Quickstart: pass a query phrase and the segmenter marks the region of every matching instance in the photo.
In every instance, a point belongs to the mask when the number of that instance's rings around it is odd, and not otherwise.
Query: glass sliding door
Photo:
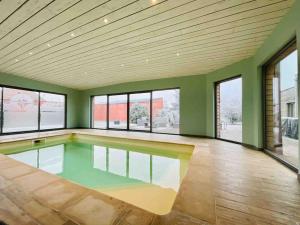
[[[144,93],[130,94],[129,97],[129,129],[134,130],[139,130],[150,131],[150,102],[151,94],[149,91],[148,93]]]
[[[61,129],[66,127],[66,95],[62,94],[57,94],[28,89],[24,89],[16,87],[0,86],[0,134],[16,133],[33,132],[42,130]]]
[[[0,134],[2,131],[2,124],[3,120],[2,115],[3,117],[2,113],[2,109],[3,105],[2,102],[3,104],[2,99],[3,95],[2,97],[3,89],[4,88],[0,87]]]
[[[222,139],[242,143],[242,77],[232,79],[218,82],[215,87],[216,89],[215,99],[216,107],[216,137]]]
[[[107,128],[107,95],[103,95],[105,96],[97,96],[93,97],[92,106],[92,128],[96,128],[105,129]]]
[[[180,116],[180,88],[172,89],[140,92],[97,96],[91,96],[91,120],[90,122],[91,128],[110,129],[114,129],[151,132],[170,134],[179,134]]]
[[[40,128],[41,130],[48,129],[57,129],[64,128],[65,126],[65,96],[63,95],[47,93],[40,92]]]
[[[179,134],[179,128],[180,114],[179,110],[180,102],[179,104],[180,89],[170,89],[172,90],[167,90],[153,91],[152,96],[152,131],[155,132],[160,133]]]
[[[109,98],[109,106],[108,104],[109,109],[109,113],[108,117],[109,121],[109,128],[118,129],[127,129],[127,118],[128,114],[127,111],[128,107],[127,100],[127,94],[124,94],[120,95],[110,95]]]
[[[292,43],[282,51],[266,66],[265,81],[265,139],[265,147],[277,156],[291,165],[297,168],[299,160],[299,152],[298,141],[299,137],[298,106],[298,63],[297,52],[295,43]]]
[[[38,130],[39,97],[39,93],[37,92],[18,89],[8,88],[3,88],[3,133],[17,132],[30,131],[34,131]]]

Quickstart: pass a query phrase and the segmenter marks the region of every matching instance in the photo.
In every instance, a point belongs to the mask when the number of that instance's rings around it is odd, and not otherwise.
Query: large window
[[[132,130],[146,130],[150,131],[150,92],[146,93],[130,94],[130,98],[129,105],[130,109],[129,120],[129,128]]]
[[[92,128],[97,128],[106,129],[107,127],[107,97],[106,95],[104,96],[94,96],[92,104],[93,104],[92,117]]]
[[[2,111],[3,113],[2,108],[3,107],[2,100],[2,96],[3,90],[1,86],[0,89],[0,128],[1,128],[0,132],[2,132]]]
[[[127,94],[123,95],[117,95],[109,96],[109,116],[108,114],[109,120],[109,128],[120,129],[127,129]]]
[[[38,91],[27,90],[23,89],[7,87],[0,87],[0,114],[2,118],[0,120],[1,133],[5,134],[10,133],[28,132],[32,131],[47,130],[54,129],[65,128],[65,95],[47,93]]]
[[[39,93],[31,91],[16,89],[8,88],[4,88],[3,93],[3,133],[38,130],[38,105]]]
[[[40,129],[47,129],[64,128],[65,124],[65,96],[63,95],[44,93],[40,93]]]
[[[219,82],[216,85],[216,137],[222,139],[237,142],[242,142],[242,78],[241,77]]]
[[[173,90],[169,90],[155,91],[153,92],[152,103],[152,112],[153,116],[152,125],[152,129],[154,132],[161,133],[166,133],[179,134],[179,92],[178,88]]]
[[[115,95],[93,96],[92,99],[91,128],[112,129],[117,129],[128,130],[143,131],[160,133],[179,134],[180,116],[179,110],[180,106],[179,98],[180,94],[180,89],[170,89],[166,90],[148,91],[136,93],[127,93]]]
[[[298,142],[299,138],[298,105],[298,60],[297,56],[296,43],[293,42],[275,56],[265,67],[265,75],[264,79],[265,89],[264,87],[265,95],[265,148],[269,150],[270,153],[283,160],[297,169],[299,160]]]

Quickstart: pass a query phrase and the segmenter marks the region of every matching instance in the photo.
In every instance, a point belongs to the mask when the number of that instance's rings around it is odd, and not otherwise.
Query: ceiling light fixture
[[[31,55],[34,53],[32,52],[27,53],[30,55]]]
[[[16,59],[14,60],[17,62],[20,60]]]
[[[177,56],[180,56],[180,53],[176,53]]]
[[[75,33],[72,32],[70,35],[71,37],[75,37],[76,36]]]
[[[153,4],[156,4],[157,2],[157,0],[151,0],[152,5]]]
[[[108,19],[106,18],[104,18],[104,23],[107,24],[108,23]]]
[[[124,67],[124,64],[121,64],[121,67]]]
[[[51,47],[51,44],[49,43],[46,44],[48,45],[46,46]]]

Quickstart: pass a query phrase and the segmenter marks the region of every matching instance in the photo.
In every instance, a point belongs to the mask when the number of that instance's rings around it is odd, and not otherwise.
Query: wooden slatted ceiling
[[[85,89],[124,82],[201,74],[205,74],[254,55],[256,51],[277,25],[293,4],[294,0],[118,0],[1,0],[0,5],[0,71],[38,80],[61,85],[78,89]]]

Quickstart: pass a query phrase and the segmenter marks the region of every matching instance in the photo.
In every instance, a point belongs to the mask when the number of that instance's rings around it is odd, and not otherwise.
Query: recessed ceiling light
[[[27,53],[30,55],[31,55],[34,53],[32,52]]]
[[[176,53],[177,56],[180,56],[180,53]]]
[[[152,5],[153,4],[156,4],[157,2],[157,0],[151,0]]]
[[[20,60],[16,59],[14,60],[17,62]]]
[[[46,46],[51,47],[51,44],[49,43],[46,44],[48,45]]]
[[[108,19],[106,18],[104,18],[104,23],[108,24],[106,23],[108,23]]]
[[[75,37],[76,36],[75,33],[72,32],[70,35],[71,37]]]

